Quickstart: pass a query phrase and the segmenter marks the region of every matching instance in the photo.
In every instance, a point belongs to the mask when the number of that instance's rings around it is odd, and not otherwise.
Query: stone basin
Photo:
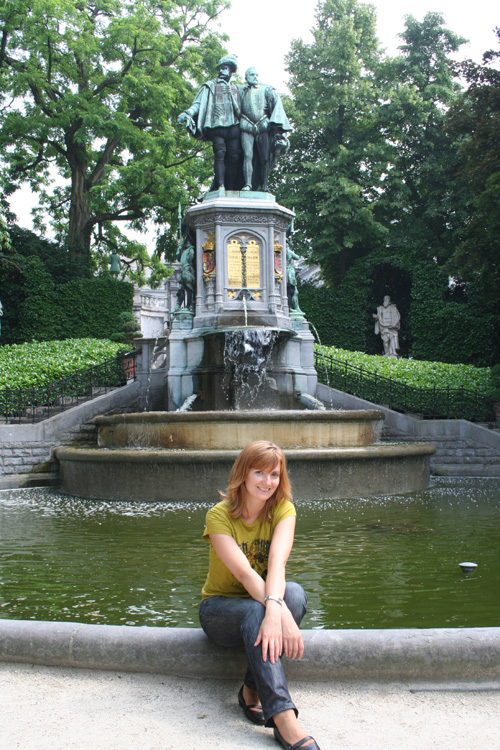
[[[98,446],[102,448],[115,448],[124,447],[205,450],[236,450],[255,440],[265,439],[274,442],[284,449],[303,448],[327,448],[343,446],[361,446],[376,443],[380,438],[383,421],[383,413],[376,410],[325,411],[288,410],[277,411],[154,412],[95,417],[94,422],[98,428]]]
[[[427,443],[394,444],[377,442],[381,433],[383,414],[377,410],[355,411],[302,411],[249,412],[158,412],[95,417],[98,430],[98,448],[58,447],[55,452],[63,491],[79,496],[106,499],[152,501],[217,501],[219,491],[226,488],[230,468],[242,447],[255,439],[270,439],[285,449],[295,499],[315,499],[413,491],[427,487],[430,473],[430,456],[436,449]]]

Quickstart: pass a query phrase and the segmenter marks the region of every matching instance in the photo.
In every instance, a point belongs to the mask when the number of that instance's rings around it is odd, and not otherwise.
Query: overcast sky
[[[223,13],[220,20],[220,29],[229,35],[228,50],[238,56],[240,74],[252,65],[258,69],[260,82],[273,85],[281,92],[285,92],[287,77],[284,57],[289,52],[292,39],[302,38],[306,41],[313,41],[310,32],[315,22],[316,0],[300,0],[293,8],[291,0],[232,0],[232,7]],[[382,45],[389,54],[395,54],[400,41],[397,35],[404,29],[404,16],[411,13],[420,21],[428,11],[443,13],[447,28],[470,40],[461,50],[460,59],[469,57],[481,63],[483,52],[491,48],[498,49],[493,29],[500,24],[500,15],[496,3],[491,0],[476,0],[471,4],[459,0],[375,0],[371,4],[376,7],[378,36]],[[33,201],[27,189],[21,189],[12,196],[11,207],[17,215],[20,226],[31,228],[30,209]]]
[[[315,25],[315,10],[318,0],[299,0],[296,5],[289,0],[232,0],[232,8],[221,15],[220,27],[230,36],[229,51],[238,55],[240,73],[253,64],[258,69],[261,82],[272,84],[282,92],[286,90],[287,75],[284,60],[293,39],[301,38],[305,41],[313,41],[309,30]],[[469,57],[478,62],[482,62],[482,55],[487,49],[498,48],[493,29],[500,24],[500,14],[495,0],[477,0],[472,3],[459,0],[375,0],[370,4],[375,7],[377,18],[377,31],[380,42],[389,54],[395,54],[400,41],[397,36],[404,28],[404,15],[412,15],[421,21],[428,11],[443,13],[446,27],[469,40],[469,44],[463,46],[459,58]]]

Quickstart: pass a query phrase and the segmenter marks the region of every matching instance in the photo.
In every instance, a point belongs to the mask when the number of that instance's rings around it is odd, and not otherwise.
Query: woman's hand
[[[278,660],[282,653],[283,649],[283,640],[282,627],[281,608],[278,603],[268,602],[266,608],[266,613],[260,627],[257,639],[254,646],[262,645],[262,652],[263,662],[267,661],[267,656],[273,665]]]
[[[286,657],[293,659],[297,658],[301,659],[304,652],[304,646],[302,636],[298,627],[293,617],[288,608],[284,605],[281,619],[283,646],[283,651]]]

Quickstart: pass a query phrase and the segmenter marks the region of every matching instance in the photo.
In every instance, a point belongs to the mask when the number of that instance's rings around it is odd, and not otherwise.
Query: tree
[[[386,235],[386,228],[375,218],[374,209],[380,188],[380,182],[387,164],[387,149],[377,125],[376,109],[383,92],[377,77],[380,55],[375,30],[375,13],[372,7],[353,0],[323,0],[317,7],[314,41],[310,44],[295,40],[287,58],[291,90],[290,116],[294,126],[290,151],[277,173],[276,187],[279,197],[289,205],[295,207],[299,216],[298,231],[301,236],[301,248],[321,265],[325,277],[331,281],[339,281],[357,257],[364,255]]]
[[[386,59],[380,70],[391,88],[387,100],[381,103],[378,114],[381,129],[392,151],[381,197],[377,209],[377,218],[390,229],[387,241],[390,249],[398,254],[409,253],[422,260],[434,259],[442,266],[451,255],[463,225],[465,206],[457,188],[458,150],[455,142],[445,130],[446,110],[458,97],[459,89],[451,56],[466,41],[444,27],[443,15],[436,13],[427,13],[421,22],[410,15],[406,17],[399,57]]]
[[[205,177],[203,161],[197,158],[200,150],[175,123],[177,115],[193,97],[193,85],[204,80],[222,54],[221,37],[210,29],[213,21],[228,4],[225,0],[6,0],[0,6],[0,147],[4,160],[3,188],[7,196],[25,181],[40,194],[43,209],[47,211],[57,232],[57,239],[66,243],[74,267],[85,273],[92,268],[91,245],[107,257],[111,248],[131,258],[144,259],[144,247],[129,243],[117,225],[143,230],[146,220],[174,226],[178,202]]]
[[[454,271],[466,279],[480,275],[486,295],[497,307],[500,303],[500,71],[490,64],[500,58],[500,51],[489,51],[483,55],[483,65],[478,65],[469,60],[461,64],[459,69],[469,85],[467,90],[449,111],[448,125],[449,135],[459,142],[461,161],[459,176],[461,181],[460,185],[468,204],[467,222],[463,239],[452,258],[451,263]],[[494,30],[500,42],[500,27]]]

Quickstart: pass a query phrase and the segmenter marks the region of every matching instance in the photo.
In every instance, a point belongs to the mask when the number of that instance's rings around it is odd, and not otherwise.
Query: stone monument
[[[375,319],[375,324],[374,333],[381,336],[384,348],[384,356],[394,358],[398,357],[399,344],[400,314],[396,305],[392,303],[390,296],[386,295],[383,300],[383,304],[377,307],[377,313],[372,315]]]
[[[295,213],[277,202],[267,189],[269,173],[277,157],[289,146],[285,134],[290,128],[280,98],[272,86],[260,84],[254,67],[246,71],[246,83],[240,86],[231,83],[231,77],[237,68],[236,56],[228,55],[219,60],[217,78],[204,84],[191,105],[178,119],[194,137],[212,141],[214,160],[214,181],[201,200],[187,209],[183,220],[192,252],[185,266],[192,269],[192,277],[185,285],[193,296],[186,295],[176,307],[168,340],[168,410],[177,409],[195,394],[199,396],[194,408],[205,410],[264,406],[265,393],[275,406],[294,406],[297,392],[315,394],[317,381],[314,365],[313,337],[298,304],[295,286],[289,299],[290,284],[294,277],[293,269],[288,267],[298,255],[289,251],[287,235]],[[247,368],[249,401],[240,402],[231,390],[237,378],[238,363]],[[254,361],[251,356],[257,347],[262,349]]]

